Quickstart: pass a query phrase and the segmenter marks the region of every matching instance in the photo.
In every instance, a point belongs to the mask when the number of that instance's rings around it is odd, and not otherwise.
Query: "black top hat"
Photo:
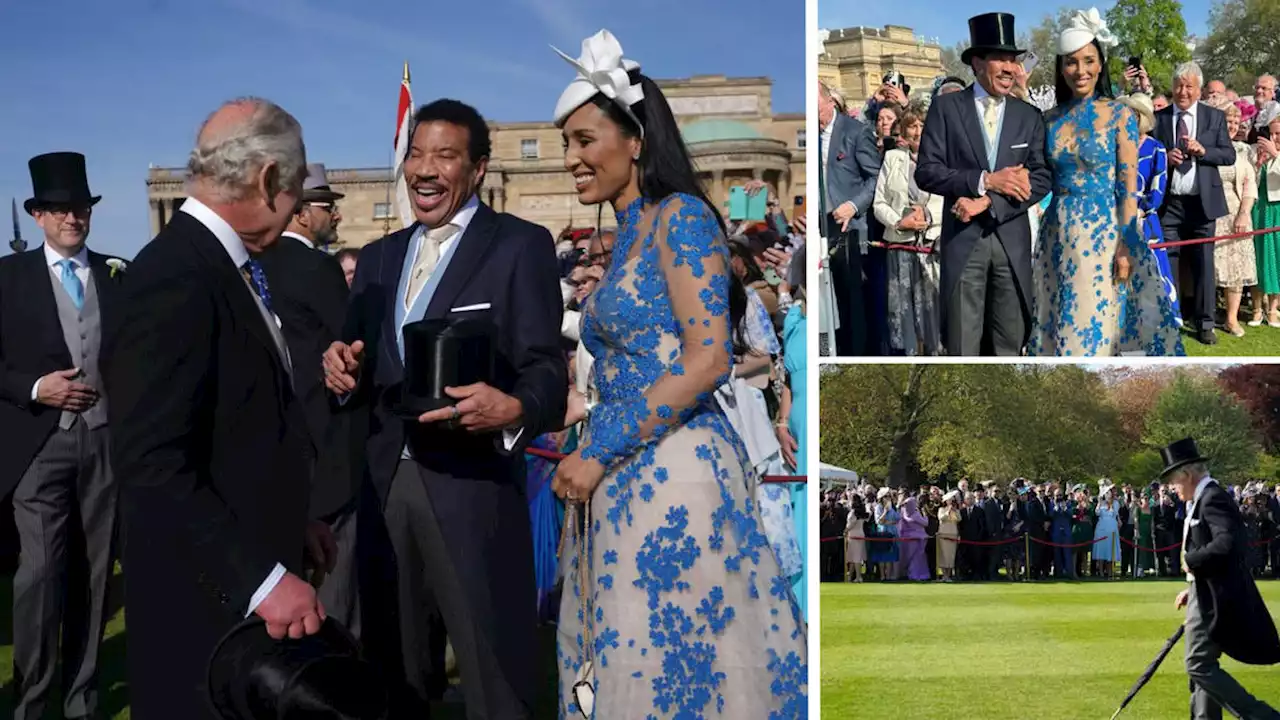
[[[1026,51],[1016,47],[1015,19],[1012,14],[996,12],[980,15],[970,18],[969,23],[971,38],[970,47],[961,54],[961,62],[967,66],[974,55],[996,52],[1021,54]]]
[[[1161,459],[1165,466],[1159,475],[1162,479],[1183,466],[1194,463],[1208,461],[1207,457],[1201,455],[1195,440],[1191,438],[1186,438],[1175,442],[1160,450]]]
[[[494,328],[491,322],[483,319],[430,319],[407,324],[403,330],[405,378],[400,388],[398,397],[392,396],[391,411],[404,419],[415,419],[424,413],[454,404],[455,400],[447,395],[443,389],[482,382],[493,384],[495,372]]]
[[[91,206],[97,203],[102,197],[92,195],[88,187],[85,158],[82,154],[73,152],[55,152],[36,156],[29,160],[29,168],[33,186],[33,197],[24,202],[24,209],[31,215],[35,209],[50,206]]]
[[[210,701],[217,716],[225,720],[298,720],[321,717],[345,720],[385,720],[388,710],[388,691],[381,677],[371,665],[360,659],[356,643],[347,630],[331,618],[325,620],[318,633],[298,639],[275,640],[269,636],[261,619],[253,616],[233,628],[219,643],[210,660],[207,677]]]

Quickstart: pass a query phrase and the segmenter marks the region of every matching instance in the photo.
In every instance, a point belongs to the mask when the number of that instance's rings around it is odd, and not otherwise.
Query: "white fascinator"
[[[1077,11],[1072,17],[1067,27],[1059,36],[1058,55],[1069,55],[1078,51],[1096,39],[1102,47],[1107,48],[1115,46],[1118,42],[1114,35],[1110,32],[1103,18],[1097,8],[1092,8],[1087,11]]]
[[[580,58],[574,59],[553,46],[557,53],[577,70],[578,75],[563,92],[556,105],[554,119],[555,125],[561,125],[573,112],[599,93],[610,99],[633,120],[643,136],[643,125],[630,107],[645,98],[641,86],[630,81],[629,72],[640,68],[639,64],[624,58],[620,42],[607,30],[602,30],[594,35],[583,40]]]

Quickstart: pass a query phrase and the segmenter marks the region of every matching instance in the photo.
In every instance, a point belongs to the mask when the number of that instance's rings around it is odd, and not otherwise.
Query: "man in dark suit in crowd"
[[[1031,538],[1027,561],[1028,577],[1032,580],[1044,580],[1048,573],[1049,555],[1047,551],[1048,547],[1041,543],[1049,541],[1049,534],[1051,523],[1048,513],[1037,488],[1028,487],[1025,480],[1019,480],[1019,497],[1023,499],[1022,510],[1025,527]]]
[[[542,673],[536,643],[536,597],[523,451],[535,437],[564,424],[568,389],[567,362],[559,347],[562,304],[554,244],[547,230],[490,208],[478,199],[490,152],[489,128],[476,110],[455,100],[439,100],[418,109],[404,170],[418,222],[365,247],[359,257],[344,342],[335,343],[325,355],[326,382],[347,403],[366,403],[372,410],[371,431],[367,441],[367,466],[385,526],[378,531],[389,547],[361,551],[361,557],[390,559],[392,567],[379,569],[378,589],[394,593],[387,597],[362,596],[362,602],[377,609],[366,613],[365,644],[391,675],[405,680],[402,713],[422,712],[439,656],[432,652],[432,615],[442,615],[458,661],[469,716],[487,718],[529,718]],[[485,319],[493,325],[500,388],[482,383],[449,390],[456,404],[413,421],[402,420],[387,405],[405,379],[402,334],[404,325],[423,319]],[[391,627],[372,628],[373,614],[393,621]]]
[[[1273,492],[1267,495],[1267,507],[1270,514],[1274,535],[1270,543],[1270,564],[1273,578],[1280,579],[1280,485],[1277,485]]]
[[[986,533],[985,541],[996,542],[1006,539],[1005,520],[1007,509],[1001,488],[991,483],[988,489],[988,496],[984,505],[984,526]],[[1002,545],[986,547],[986,556],[985,579],[995,581],[1002,579],[999,573],[1006,547]]]
[[[1191,681],[1191,707],[1194,720],[1221,719],[1223,708],[1246,720],[1280,720],[1280,713],[1251,695],[1218,664],[1223,654],[1240,662],[1258,665],[1280,664],[1280,638],[1267,607],[1247,568],[1248,537],[1241,513],[1232,496],[1209,475],[1206,458],[1201,456],[1194,440],[1187,437],[1160,451],[1165,468],[1161,476],[1173,485],[1182,501],[1189,504],[1181,567],[1191,587],[1177,595],[1176,608],[1186,607],[1185,638],[1185,666]]]
[[[22,553],[13,586],[14,719],[40,719],[55,682],[61,637],[62,717],[94,717],[98,705],[97,664],[104,628],[108,582],[112,574],[118,491],[110,465],[107,404],[99,364],[105,322],[117,311],[122,262],[87,249],[93,206],[101,199],[89,192],[84,155],[60,152],[37,156],[28,163],[35,192],[23,205],[44,232],[44,242],[33,250],[0,259],[0,434],[4,439],[0,459],[0,498],[13,492],[13,510]]]
[[[870,127],[846,114],[843,101],[832,88],[819,83],[820,188],[819,198],[822,233],[830,242],[832,283],[835,289],[838,326],[835,339],[835,354],[841,356],[858,356],[866,353],[866,320],[864,315],[862,254],[876,183],[880,170],[881,158]]]
[[[254,256],[264,269],[293,366],[294,388],[305,412],[308,429],[317,453],[310,502],[310,515],[330,525],[338,551],[335,568],[324,578],[318,595],[327,613],[359,638],[360,624],[356,568],[356,490],[362,469],[363,435],[356,441],[352,436],[352,423],[361,421],[351,412],[337,412],[324,383],[320,360],[331,343],[341,338],[349,292],[339,261],[321,249],[335,243],[341,216],[335,202],[345,196],[330,189],[323,164],[309,164],[303,186],[302,202],[280,240]]]
[[[972,544],[984,540],[984,523],[983,510],[980,503],[985,497],[985,489],[980,486],[974,489],[975,500],[972,506],[962,504],[959,530],[962,543],[957,546],[957,565],[962,579],[968,581],[981,580],[985,565],[983,547]],[[961,491],[962,499],[966,493]]]
[[[1160,496],[1153,508],[1153,527],[1155,544],[1157,548],[1167,548],[1178,543],[1179,538],[1178,523],[1178,509],[1168,491],[1160,491]],[[1157,553],[1157,569],[1161,577],[1171,577],[1177,573],[1179,550],[1175,549]]]
[[[306,170],[301,128],[292,116],[266,100],[244,99],[225,104],[204,123],[189,161],[188,198],[161,233],[139,253],[128,274],[105,355],[114,465],[123,483],[129,678],[132,717],[138,720],[213,718],[205,686],[208,661],[218,640],[250,614],[260,615],[273,638],[317,633],[325,614],[312,586],[301,578],[305,548],[312,547],[312,561],[323,567],[332,562],[332,539],[323,523],[308,523],[308,500],[314,452],[303,409],[293,389],[293,369],[261,264],[250,257],[278,240],[299,204]]]
[[[1168,188],[1159,214],[1165,242],[1214,237],[1216,220],[1229,212],[1218,167],[1234,165],[1236,152],[1227,131],[1225,113],[1200,102],[1204,80],[1202,71],[1193,61],[1179,65],[1174,74],[1172,96],[1173,104],[1155,114],[1156,124],[1154,135],[1168,150]],[[1216,295],[1213,242],[1170,248],[1175,283],[1181,266],[1187,268],[1194,291],[1194,302],[1182,301],[1183,313],[1199,341],[1205,344],[1215,344]]]
[[[952,356],[1019,355],[1030,334],[1033,291],[1031,261],[1032,238],[1027,212],[1051,190],[1052,177],[1044,158],[1045,128],[1039,109],[1011,95],[1021,68],[1018,57],[1024,52],[1014,46],[1014,17],[1005,13],[992,13],[970,18],[971,47],[962,54],[962,61],[972,67],[977,81],[964,91],[938,96],[930,106],[921,141],[915,178],[921,190],[946,197],[940,246],[942,277],[940,295],[945,345]]]

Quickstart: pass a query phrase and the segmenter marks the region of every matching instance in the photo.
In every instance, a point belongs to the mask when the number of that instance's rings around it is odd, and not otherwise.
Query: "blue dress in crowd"
[[[1167,153],[1165,147],[1153,137],[1148,136],[1141,144],[1138,159],[1139,209],[1143,214],[1142,229],[1144,238],[1149,245],[1164,241],[1158,212],[1162,205],[1167,188]],[[1151,248],[1167,296],[1171,304],[1175,322],[1181,327],[1182,321],[1176,285],[1174,281],[1167,250],[1163,248]]]
[[[796,475],[807,475],[806,454],[807,420],[807,323],[804,309],[798,302],[790,308],[785,318],[782,336],[784,350],[783,359],[788,375],[792,401],[788,422],[789,429],[798,446],[796,453]],[[790,489],[797,536],[805,563],[803,572],[793,578],[792,590],[807,621],[807,483],[788,483]]]
[[[807,644],[805,627],[788,578],[781,575],[753,498],[748,452],[711,393],[728,378],[720,378],[704,393],[684,383],[683,347],[716,345],[731,353],[728,247],[714,213],[698,198],[673,194],[648,211],[640,198],[617,213],[618,232],[609,271],[585,304],[581,338],[593,358],[600,400],[589,418],[581,456],[601,462],[608,470],[591,497],[588,567],[579,567],[579,538],[567,540],[562,555],[565,579],[557,641],[560,717],[581,717],[572,690],[591,641],[595,679],[594,718],[803,718],[807,716]]]
[[[1096,515],[1097,519],[1094,532],[1094,543],[1092,547],[1092,561],[1113,562],[1118,560],[1119,535],[1118,514],[1119,505],[1114,500],[1111,504],[1099,503],[1096,509]]]

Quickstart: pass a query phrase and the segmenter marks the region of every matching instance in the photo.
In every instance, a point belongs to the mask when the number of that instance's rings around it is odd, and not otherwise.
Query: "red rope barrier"
[[[928,536],[921,538],[905,538],[893,537],[887,538],[850,536],[852,537],[835,537],[821,538],[820,542],[842,541],[847,539],[874,542],[907,542],[922,541],[930,539],[943,539],[964,545],[981,546],[998,546],[1010,544],[1022,540],[1022,535],[998,541],[970,541],[948,536]]]
[[[765,475],[760,478],[760,483],[807,483],[807,476],[801,475]],[[568,456],[563,453],[536,448],[526,448],[527,454],[547,460],[558,462]]]
[[[1264,234],[1280,232],[1280,227],[1272,227],[1258,230],[1213,237],[1153,243],[1147,247],[1154,248],[1169,248],[1210,243],[1214,243],[1251,237]],[[886,243],[881,241],[872,241],[868,244],[873,247],[889,250],[914,252],[920,254],[933,254],[935,250],[929,247],[917,245]]]
[[[854,536],[848,537],[835,537],[821,538],[819,542],[829,542],[849,540],[858,540],[872,542],[903,542],[930,539],[936,539],[947,540],[961,545],[984,546],[999,546],[1022,540],[1022,535],[999,541],[970,541],[946,536],[936,535],[923,538],[887,538]],[[1110,540],[1111,534],[1091,541],[1075,544],[1059,544],[1041,540],[1034,537],[1029,538],[1032,542],[1051,547],[1070,549],[1090,546]],[[1120,536],[1119,541],[1141,551],[1158,553],[1167,552],[1181,547],[1181,543],[1177,543],[1164,548],[1153,549],[1140,546]],[[1251,547],[1261,547],[1270,544],[1273,540],[1264,539],[1257,541],[1252,541],[1247,544]]]
[[[1109,541],[1112,536],[1108,535],[1091,541],[1073,544],[1060,544],[1042,540],[1032,536],[1029,539],[1033,542],[1050,547],[1066,549],[1073,549],[1091,546],[1100,543]],[[1125,539],[1120,538],[1122,542]]]
[[[1121,542],[1130,546],[1137,550],[1155,553],[1164,553],[1181,547],[1182,543],[1176,543],[1164,548],[1149,548],[1141,546],[1125,538],[1121,537]]]

